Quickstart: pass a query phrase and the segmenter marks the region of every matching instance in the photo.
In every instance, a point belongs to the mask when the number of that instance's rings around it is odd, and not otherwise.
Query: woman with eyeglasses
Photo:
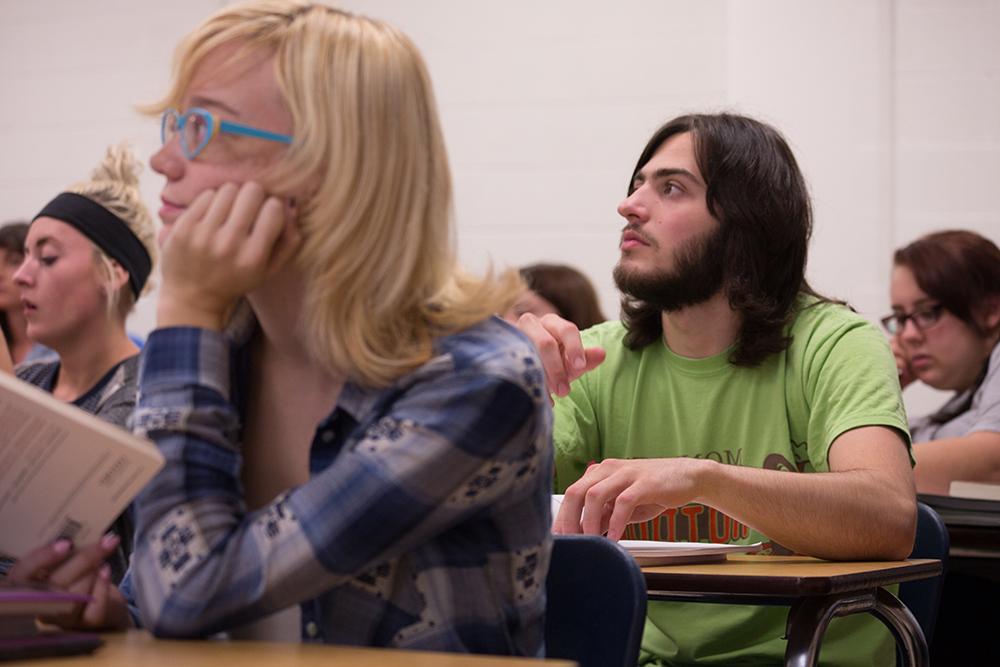
[[[136,501],[138,541],[122,592],[136,603],[137,621],[159,636],[203,637],[226,631],[249,637],[479,653],[542,656],[546,573],[550,554],[551,416],[536,350],[515,328],[493,316],[516,298],[519,278],[475,279],[457,270],[452,248],[450,175],[429,77],[416,47],[405,36],[383,23],[323,6],[290,0],[260,1],[227,6],[196,29],[179,47],[173,84],[161,105],[163,144],[150,163],[166,179],[162,191],[162,281],[155,329],[146,343],[133,429],[157,442],[167,464]],[[113,625],[122,618],[119,592],[105,589],[86,610],[90,625]]]
[[[952,480],[1000,482],[1000,251],[993,242],[971,231],[945,231],[929,234],[896,251],[890,289],[893,313],[881,321],[892,336],[891,343],[897,362],[902,387],[918,380],[936,389],[954,391],[955,395],[933,414],[911,421],[917,489],[921,493],[947,494]]]
[[[148,289],[147,281],[156,256],[154,224],[138,190],[138,165],[127,147],[112,147],[87,182],[76,184],[47,203],[29,225],[24,243],[24,258],[12,279],[19,288],[28,337],[54,350],[59,356],[21,363],[15,370],[18,377],[51,393],[57,397],[124,429],[135,404],[138,380],[138,349],[126,334],[125,323],[138,298]],[[123,578],[131,548],[131,522],[124,514],[105,538],[105,556],[110,561],[101,574],[114,582]],[[46,569],[35,571],[30,555],[12,569],[11,578],[39,580],[39,573],[53,574]],[[67,551],[68,542],[58,548]]]

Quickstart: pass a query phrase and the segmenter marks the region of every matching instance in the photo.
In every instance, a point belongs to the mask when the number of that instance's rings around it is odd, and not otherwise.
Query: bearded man
[[[836,560],[903,559],[911,552],[915,528],[915,497],[908,434],[893,357],[885,340],[875,327],[844,305],[818,295],[804,279],[812,217],[806,184],[788,144],[774,128],[745,116],[719,114],[682,116],[667,123],[654,134],[640,156],[618,211],[625,221],[614,278],[622,294],[622,321],[600,324],[582,333],[556,316],[523,316],[518,324],[539,347],[555,403],[556,489],[567,494],[554,524],[554,531],[650,539],[748,544],[762,540],[770,553],[796,553]],[[642,664],[780,664],[784,658],[786,607],[655,602],[649,604]],[[857,615],[833,621],[822,645],[824,664],[893,664],[893,640],[873,616]]]

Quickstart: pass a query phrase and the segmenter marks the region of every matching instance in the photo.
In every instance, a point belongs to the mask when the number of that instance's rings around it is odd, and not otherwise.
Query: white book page
[[[91,415],[7,374],[0,373],[0,555],[17,558],[60,537],[68,537],[78,544],[96,541],[163,465],[163,457],[153,444]]]

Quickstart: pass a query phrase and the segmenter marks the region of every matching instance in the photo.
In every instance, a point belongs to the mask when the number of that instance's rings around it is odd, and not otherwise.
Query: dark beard
[[[689,240],[674,251],[674,267],[672,271],[655,271],[648,273],[625,269],[620,262],[614,269],[613,277],[618,289],[631,299],[642,302],[661,311],[671,312],[702,303],[716,295],[723,286],[725,275],[724,264],[725,236],[720,225],[715,230]]]

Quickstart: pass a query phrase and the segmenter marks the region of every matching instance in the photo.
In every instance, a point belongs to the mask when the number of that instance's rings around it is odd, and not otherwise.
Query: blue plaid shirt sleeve
[[[551,419],[538,367],[512,372],[487,368],[475,364],[417,376],[401,387],[369,424],[362,420],[357,436],[346,442],[333,463],[258,511],[246,512],[240,484],[239,416],[230,399],[230,344],[221,333],[176,327],[153,332],[144,351],[134,429],[155,441],[165,456],[167,465],[137,499],[138,540],[132,564],[133,589],[144,626],[160,636],[205,636],[250,621],[287,606],[314,598],[380,565],[420,551],[420,568],[447,570],[455,565],[442,549],[423,547],[462,522],[520,498],[530,501],[517,506],[543,504],[535,516],[520,517],[526,538],[514,538],[517,527],[475,537],[490,551],[500,553],[540,551],[531,562],[547,568],[548,528],[547,488],[551,482]],[[449,587],[458,582],[445,576],[434,585]],[[462,622],[459,618],[438,618],[444,627]]]

